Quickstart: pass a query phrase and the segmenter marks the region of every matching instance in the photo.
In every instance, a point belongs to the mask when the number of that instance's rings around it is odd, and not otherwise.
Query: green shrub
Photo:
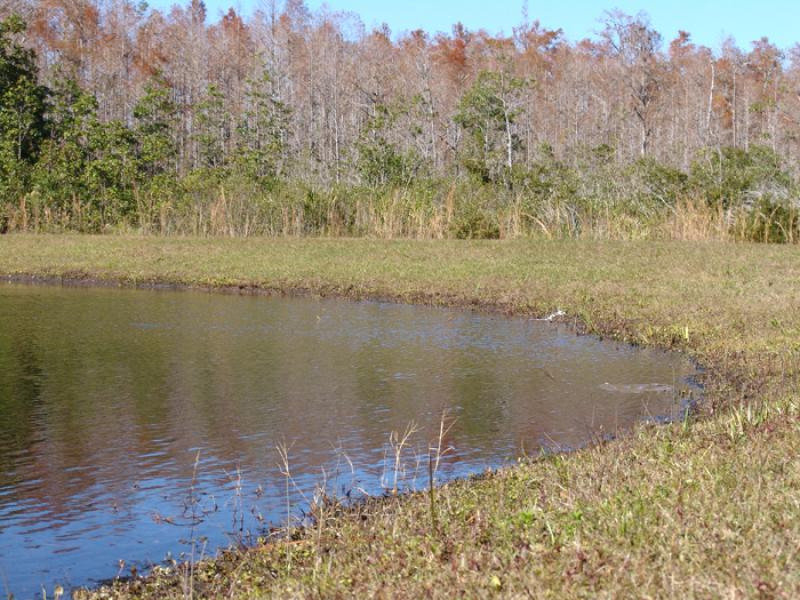
[[[720,206],[725,209],[737,207],[749,202],[757,201],[761,196],[768,194],[778,198],[788,197],[793,184],[791,176],[782,168],[781,159],[772,149],[761,146],[754,146],[748,151],[738,148],[727,147],[720,150],[708,149],[704,150],[692,166],[688,183],[693,192],[704,197],[710,206]]]

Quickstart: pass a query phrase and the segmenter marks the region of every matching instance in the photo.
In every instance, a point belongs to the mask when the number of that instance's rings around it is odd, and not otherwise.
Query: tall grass
[[[800,238],[800,207],[767,203],[729,208],[711,205],[703,197],[686,195],[669,204],[613,195],[598,197],[543,195],[461,182],[437,182],[411,187],[378,188],[342,187],[319,190],[298,185],[287,185],[267,190],[236,182],[181,194],[168,201],[139,203],[135,217],[106,224],[78,201],[60,210],[23,199],[17,206],[6,206],[7,227],[11,231],[34,232],[92,231],[209,237],[367,237],[379,239],[505,239],[533,237],[609,240],[719,240],[797,243]]]

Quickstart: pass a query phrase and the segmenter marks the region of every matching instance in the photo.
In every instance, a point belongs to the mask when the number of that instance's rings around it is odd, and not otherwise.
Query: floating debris
[[[662,393],[673,393],[675,390],[674,386],[666,384],[615,384],[605,383],[599,386],[602,390],[614,393],[631,394]]]
[[[565,317],[567,313],[560,309],[545,318],[537,319],[534,320],[538,321],[542,321],[551,322],[563,317]]]

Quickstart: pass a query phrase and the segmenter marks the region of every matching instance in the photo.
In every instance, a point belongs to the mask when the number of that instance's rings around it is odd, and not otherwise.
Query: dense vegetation
[[[90,0],[25,0],[0,10],[0,229],[101,232],[117,230],[223,235],[328,235],[436,238],[497,238],[530,234],[624,238],[729,238],[791,243],[800,237],[796,102],[790,88],[800,69],[764,38],[746,55],[729,42],[718,57],[683,34],[664,53],[660,36],[644,18],[609,12],[601,38],[570,45],[561,34],[526,20],[509,39],[456,27],[451,36],[410,33],[393,42],[387,28],[366,33],[353,15],[312,14],[297,0],[256,13],[248,24],[232,10],[210,27],[201,1],[165,14],[123,1],[100,6]]]

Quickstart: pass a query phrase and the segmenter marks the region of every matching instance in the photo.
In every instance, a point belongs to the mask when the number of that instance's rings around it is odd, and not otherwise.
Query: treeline
[[[386,26],[369,32],[354,14],[309,11],[302,0],[268,1],[246,21],[232,10],[211,24],[200,0],[164,13],[127,0],[9,0],[0,11],[0,230],[134,231],[226,235],[370,235],[386,237],[508,237],[534,233],[551,236],[728,238],[791,242],[800,239],[800,45],[785,53],[763,37],[745,52],[728,40],[718,52],[693,44],[687,32],[666,44],[645,17],[607,12],[598,38],[573,43],[525,16],[510,36],[493,36],[456,25],[450,34],[432,35],[419,31],[393,36]]]

